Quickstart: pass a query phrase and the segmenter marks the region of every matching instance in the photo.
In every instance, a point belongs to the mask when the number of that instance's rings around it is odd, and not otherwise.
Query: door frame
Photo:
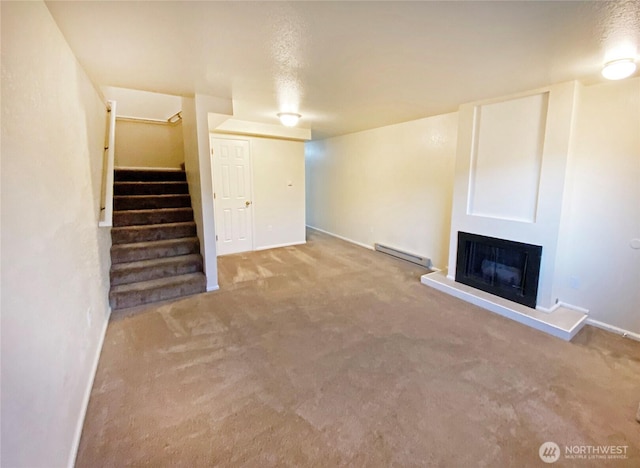
[[[218,225],[217,221],[218,213],[217,214],[216,183],[215,172],[216,168],[214,150],[214,140],[224,140],[241,141],[246,142],[248,147],[249,173],[248,190],[251,202],[252,209],[249,215],[251,223],[251,249],[246,251],[255,251],[255,203],[253,185],[253,166],[252,143],[250,139],[232,135],[222,135],[211,132],[209,134],[210,159],[211,167],[212,193],[214,198],[213,202],[214,222],[214,229],[216,237],[216,257],[220,256],[218,249]]]

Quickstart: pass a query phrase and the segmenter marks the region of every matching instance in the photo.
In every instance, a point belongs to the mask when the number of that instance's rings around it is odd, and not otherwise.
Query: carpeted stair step
[[[164,258],[117,264],[113,265],[110,272],[111,285],[114,286],[163,278],[199,272],[202,272],[202,257],[198,254],[193,254]]]
[[[184,207],[186,208],[169,208],[163,209],[139,210],[113,211],[113,226],[116,227],[136,225],[143,225],[169,223],[186,222],[193,220],[193,209]]]
[[[143,182],[138,181],[138,182],[131,181],[129,182],[114,182],[114,196],[139,195],[149,195],[172,194],[188,194],[188,184],[183,181]]]
[[[114,169],[114,182],[131,181],[186,181],[186,175],[185,171],[179,169],[171,170],[145,169]]]
[[[155,241],[113,245],[111,248],[111,255],[112,265],[122,263],[176,256],[194,254],[199,253],[199,241],[197,237],[191,237],[189,238],[184,238]]]
[[[203,264],[184,170],[140,169],[127,169],[121,168],[114,171],[114,190],[111,259],[112,263],[110,272],[111,288],[109,299],[113,310],[133,307],[206,291],[206,276],[202,273]]]
[[[193,273],[182,275],[116,286],[112,287],[109,296],[110,304],[113,310],[138,306],[153,302],[161,301],[183,296],[204,292],[206,287],[206,279],[204,274],[200,273]]]
[[[196,224],[193,222],[182,222],[180,223],[171,223],[144,225],[124,226],[111,229],[112,245],[123,244],[139,242],[143,242],[190,237],[194,237],[197,235],[196,230]]]
[[[191,207],[190,196],[187,194],[163,194],[161,195],[138,195],[114,196],[113,201],[114,210],[118,211],[127,210],[162,209],[165,208],[172,208]]]

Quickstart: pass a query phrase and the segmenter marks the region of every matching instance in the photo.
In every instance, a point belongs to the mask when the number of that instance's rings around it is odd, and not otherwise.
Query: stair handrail
[[[113,195],[114,173],[115,145],[116,117],[116,101],[107,101],[107,110],[109,114],[108,127],[108,134],[107,145],[105,148],[106,156],[106,160],[104,165],[103,180],[99,225],[101,227],[112,227],[113,213]]]
[[[174,125],[178,123],[182,120],[182,111],[178,111],[166,119],[161,119],[141,117],[133,116],[121,115],[117,116],[117,120],[124,121],[145,123],[154,124]]]

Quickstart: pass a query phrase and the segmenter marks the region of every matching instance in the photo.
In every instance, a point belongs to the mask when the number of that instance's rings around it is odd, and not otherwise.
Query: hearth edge
[[[588,311],[570,308],[564,305],[545,311],[530,308],[457,282],[447,277],[443,271],[438,271],[421,276],[421,283],[428,286],[513,320],[566,341],[570,341],[584,326],[588,317]]]

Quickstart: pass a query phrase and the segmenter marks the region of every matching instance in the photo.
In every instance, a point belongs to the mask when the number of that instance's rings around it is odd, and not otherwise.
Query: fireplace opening
[[[535,309],[536,304],[542,247],[534,245],[462,232],[458,232],[458,246],[456,268],[456,281]]]

